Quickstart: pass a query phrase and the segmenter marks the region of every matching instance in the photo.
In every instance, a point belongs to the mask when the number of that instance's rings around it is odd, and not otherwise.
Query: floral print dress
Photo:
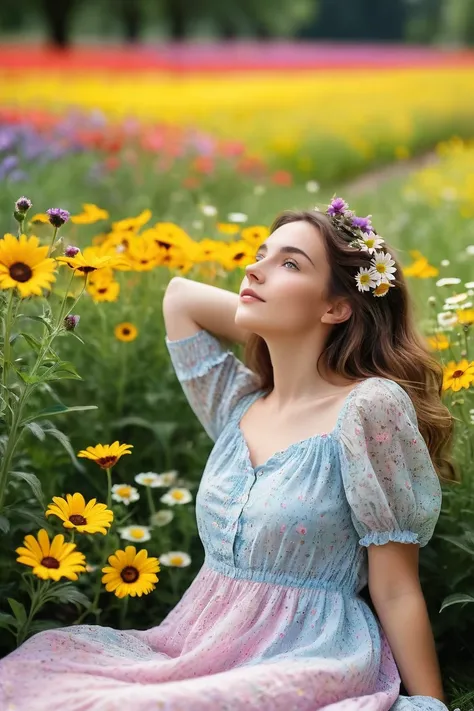
[[[177,377],[194,412],[215,444],[204,470],[196,499],[196,517],[205,555],[204,564],[181,599],[160,624],[148,630],[119,631],[109,627],[81,625],[39,632],[0,662],[0,708],[4,711],[123,711],[124,707],[139,711],[333,711],[446,711],[446,706],[431,696],[400,696],[400,678],[390,647],[379,622],[359,593],[368,581],[367,545],[394,542],[428,544],[441,510],[441,488],[419,428],[411,398],[394,380],[374,376],[356,385],[345,399],[333,431],[306,438],[271,456],[262,466],[253,467],[239,423],[248,407],[264,393],[257,388],[255,375],[206,330],[186,338],[166,342]]]

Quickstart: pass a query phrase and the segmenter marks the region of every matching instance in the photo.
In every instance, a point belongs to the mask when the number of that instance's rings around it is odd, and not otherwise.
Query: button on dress
[[[441,487],[419,428],[413,403],[403,388],[388,378],[372,377],[357,384],[346,397],[333,430],[301,440],[272,455],[263,465],[254,468],[239,424],[246,410],[265,393],[258,389],[257,377],[210,333],[202,330],[187,338],[166,342],[175,371],[189,404],[214,443],[196,495],[196,519],[206,559],[180,601],[160,624],[147,630],[121,630],[95,625],[79,625],[39,632],[0,662],[0,707],[2,711],[124,711],[298,711],[447,711],[446,705],[431,696],[400,696],[400,678],[387,638],[372,611],[359,594],[368,581],[367,546],[391,541],[426,545],[433,533],[441,508]]]

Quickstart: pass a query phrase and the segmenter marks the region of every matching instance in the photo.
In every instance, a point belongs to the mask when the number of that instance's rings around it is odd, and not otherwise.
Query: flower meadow
[[[444,368],[443,398],[456,419],[454,452],[459,481],[443,485],[443,508],[433,540],[420,553],[420,572],[451,707],[467,711],[473,704],[474,615],[472,573],[474,558],[474,238],[473,143],[451,130],[452,111],[429,162],[363,192],[351,185],[331,184],[346,156],[349,175],[354,165],[342,132],[332,165],[315,162],[307,173],[294,163],[306,153],[292,148],[290,160],[276,161],[271,143],[260,153],[242,137],[226,137],[197,121],[193,128],[182,121],[155,123],[79,110],[61,116],[45,109],[9,107],[0,111],[0,164],[4,188],[0,197],[2,228],[0,243],[1,386],[0,395],[0,648],[2,655],[39,630],[86,622],[140,630],[158,624],[184,593],[202,564],[203,554],[195,523],[195,495],[211,443],[187,405],[168,358],[161,308],[163,295],[171,276],[179,275],[238,290],[245,266],[268,235],[270,222],[283,207],[308,208],[324,205],[342,193],[359,215],[369,215],[375,227],[395,248],[415,299],[419,325],[428,345]],[[386,158],[405,160],[415,144],[393,133],[384,148]],[[297,137],[300,121],[286,113],[287,126],[294,122]],[[463,111],[469,115],[469,98],[465,93]],[[372,162],[361,154],[359,168]]]

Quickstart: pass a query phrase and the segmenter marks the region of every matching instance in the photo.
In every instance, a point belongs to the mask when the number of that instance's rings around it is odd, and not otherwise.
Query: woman
[[[433,638],[418,575],[418,551],[432,536],[442,503],[439,475],[449,480],[455,473],[447,455],[452,435],[452,418],[440,399],[442,372],[416,332],[403,274],[367,218],[357,218],[341,198],[334,199],[326,212],[285,212],[275,221],[268,239],[246,270],[239,295],[189,280],[172,278],[163,301],[168,345],[173,365],[190,405],[214,443],[196,497],[197,521],[206,561],[184,596],[161,624],[149,630],[117,631],[106,627],[83,625],[36,634],[0,664],[5,710],[26,711],[66,708],[70,711],[114,711],[129,706],[136,711],[167,710],[212,711],[356,711],[437,711],[446,710]],[[246,344],[246,366],[221,344],[215,335]],[[359,594],[367,582],[377,617]],[[400,696],[401,680],[408,695]]]

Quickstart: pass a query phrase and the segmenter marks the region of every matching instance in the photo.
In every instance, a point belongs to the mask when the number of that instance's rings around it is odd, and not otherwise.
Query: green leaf
[[[41,441],[45,441],[45,434],[43,430],[40,425],[39,425],[34,422],[28,422],[30,423],[26,424],[26,428],[31,431],[31,433]]]
[[[38,412],[34,414],[23,420],[21,424],[24,425],[42,418],[47,418],[54,415],[63,414],[74,411],[80,411],[93,410],[98,409],[98,406],[75,406],[69,407],[65,405],[61,404],[57,404],[49,407]]]
[[[28,333],[22,332],[18,335],[23,337],[24,339],[33,350],[37,353],[39,353],[42,347],[42,345],[40,341]]]
[[[29,315],[22,315],[22,317],[31,320],[42,323],[48,329],[49,333],[51,333],[53,329],[53,325],[51,321],[45,316]]]
[[[444,609],[451,605],[455,604],[468,603],[474,603],[474,597],[470,595],[466,594],[457,593],[451,595],[447,597],[443,600],[442,605],[439,611],[440,613]]]
[[[53,426],[47,428],[43,428],[43,432],[46,434],[49,434],[57,439],[66,451],[70,457],[71,462],[76,469],[81,473],[85,471],[85,468],[78,460],[75,452],[71,445],[69,438],[62,432]]]
[[[439,534],[438,537],[456,546],[465,552],[474,557],[474,549],[471,548],[460,539],[453,536]]]
[[[19,479],[23,480],[28,483],[41,506],[45,509],[45,505],[43,493],[40,481],[36,475],[32,473],[26,472],[16,471],[12,471],[11,474],[15,477]]]
[[[48,527],[46,522],[44,518],[39,515],[36,510],[32,509],[27,509],[20,507],[15,507],[11,506],[10,510],[15,513],[19,516],[33,522],[37,527],[47,529]]]
[[[0,611],[0,628],[5,628],[10,630],[10,626],[13,630],[17,627],[17,623],[15,618],[11,615],[6,613],[1,613]]]
[[[14,614],[18,624],[23,625],[26,623],[27,617],[26,612],[24,606],[13,598],[7,598],[10,606]]]
[[[8,519],[4,516],[0,514],[0,530],[5,533],[8,533],[10,529],[10,523]]]
[[[77,588],[70,584],[65,584],[52,589],[48,593],[48,597],[52,599],[56,599],[64,603],[70,602],[77,605],[81,605],[85,607],[89,607],[91,603],[88,597]]]
[[[23,371],[18,368],[13,367],[13,369],[26,384],[36,384],[42,382],[41,376],[36,375],[32,376],[27,372]]]

